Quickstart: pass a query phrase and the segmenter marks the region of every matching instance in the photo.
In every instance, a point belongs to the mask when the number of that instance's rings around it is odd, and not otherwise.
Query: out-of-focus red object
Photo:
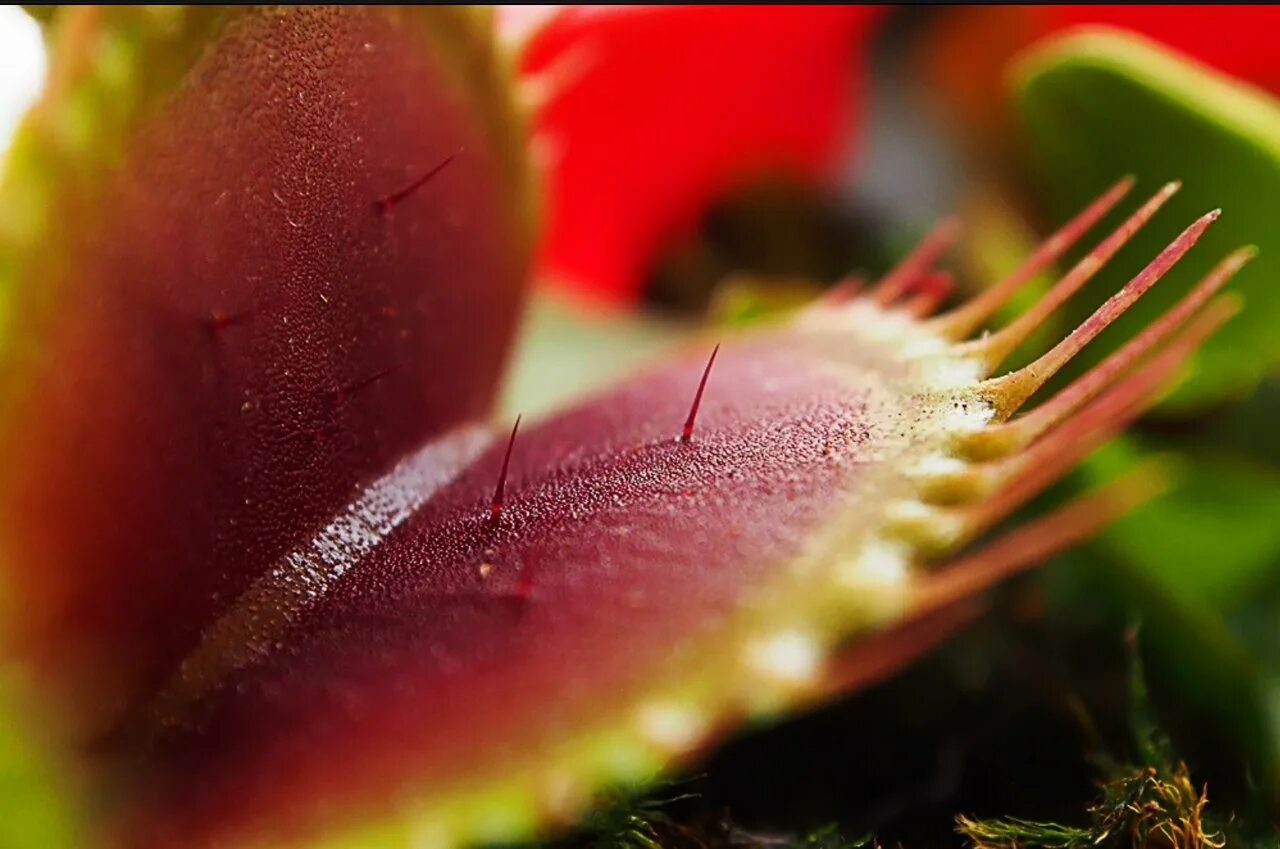
[[[1108,24],[1138,32],[1198,59],[1220,70],[1274,91],[1280,90],[1280,7],[1271,5],[1081,5],[1041,6],[1043,32],[1050,32],[1079,24]]]
[[[1040,39],[1077,26],[1107,25],[1140,34],[1226,73],[1274,92],[1280,92],[1280,51],[1275,44],[1280,28],[1280,6],[1204,5],[1176,6],[1157,5],[1003,6],[975,5],[938,9],[929,27],[914,48],[922,75],[921,91],[972,147],[999,160],[1013,135],[1005,71],[1015,54]]]
[[[596,9],[569,7],[535,30],[522,55],[520,69],[526,79],[545,86],[548,97],[536,117],[536,131],[549,167],[547,224],[540,261],[543,274],[607,301],[626,303],[638,295],[644,273],[664,243],[690,228],[716,197],[758,173],[784,174],[816,182],[830,176],[856,134],[864,69],[862,46],[880,9],[873,7],[648,7]]]

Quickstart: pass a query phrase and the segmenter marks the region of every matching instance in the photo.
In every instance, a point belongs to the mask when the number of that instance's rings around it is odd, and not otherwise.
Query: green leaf
[[[1225,213],[1197,247],[1149,296],[1117,322],[1110,338],[1125,338],[1168,307],[1226,253],[1243,244],[1258,244],[1262,255],[1240,273],[1233,286],[1245,295],[1249,307],[1200,351],[1193,376],[1162,407],[1181,414],[1245,393],[1280,365],[1280,337],[1274,330],[1280,314],[1280,233],[1274,224],[1280,219],[1280,105],[1275,98],[1217,73],[1143,39],[1116,31],[1094,28],[1042,42],[1014,66],[1013,81],[1029,158],[1055,216],[1077,208],[1124,173],[1138,174],[1138,193],[1151,192],[1167,180],[1182,179],[1185,185],[1168,207],[1070,307],[1078,320],[1119,287],[1188,220],[1220,205]],[[1094,346],[1074,363],[1077,371],[1099,360],[1107,346]]]
[[[639,314],[591,308],[564,297],[540,291],[530,299],[500,403],[503,415],[535,417],[552,411],[631,372],[636,366],[692,336],[693,324]]]
[[[1040,242],[1040,237],[1006,191],[996,183],[978,183],[964,207],[964,219],[970,222],[969,237],[962,246],[959,261],[964,279],[986,286],[993,285],[1015,271]],[[1012,370],[1029,364],[1064,335],[1067,329],[1059,315],[1051,313],[1009,357],[1003,367]],[[1057,279],[1054,267],[1029,279],[996,313],[995,325],[1004,325],[1026,312],[1047,293]]]
[[[1280,474],[1225,454],[1197,450],[1186,457],[1178,487],[1165,496],[1119,520],[1101,537],[1101,544],[1135,568],[1141,570],[1188,601],[1222,611],[1234,609],[1280,570]],[[1095,463],[1111,463],[1110,455],[1139,454],[1136,439],[1122,440]]]
[[[1215,738],[1229,742],[1249,767],[1256,784],[1273,801],[1280,800],[1280,664],[1256,635],[1236,626],[1234,612],[1275,582],[1280,570],[1280,474],[1224,455],[1193,451],[1186,454],[1177,488],[1116,522],[1091,548],[1090,595],[1117,598],[1141,617],[1143,645],[1151,655],[1153,672],[1178,694],[1183,714],[1208,724]],[[1150,445],[1126,436],[1096,453],[1082,469],[1089,480],[1108,479],[1149,454]]]
[[[51,746],[45,745],[20,694],[26,689],[18,684],[20,677],[11,666],[0,667],[0,846],[11,847],[37,846],[49,849],[69,849],[83,844],[76,806],[71,802],[71,768],[54,757]]]

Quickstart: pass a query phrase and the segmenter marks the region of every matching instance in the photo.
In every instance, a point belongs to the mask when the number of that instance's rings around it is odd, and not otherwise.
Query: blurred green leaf
[[[646,314],[594,308],[552,293],[536,292],[529,304],[499,406],[503,415],[533,417],[546,414],[591,391],[599,389],[693,334],[694,323],[660,319]]]
[[[18,677],[11,668],[0,668],[0,847],[42,847],[46,849],[63,849],[81,845],[78,823],[78,810],[69,797],[70,771],[67,765],[56,760],[37,732],[32,716],[19,696]]]
[[[1275,426],[1280,420],[1280,379],[1271,378],[1263,382],[1253,394],[1245,401],[1227,406],[1198,421],[1191,436],[1198,444],[1228,447],[1235,455],[1248,458],[1255,463],[1266,466],[1273,470],[1280,470],[1280,440],[1275,439]]]
[[[976,183],[963,207],[968,238],[961,244],[959,260],[970,294],[994,284],[1015,271],[1037,247],[1041,237],[999,185],[993,182]],[[1050,314],[1002,364],[1003,368],[1011,370],[1027,365],[1065,335],[1060,315]],[[1005,325],[1028,310],[1043,297],[1058,278],[1053,268],[1035,276],[1017,290],[1009,300],[1000,307],[992,323],[997,326]]]
[[[723,280],[716,288],[708,310],[712,324],[729,327],[740,327],[779,319],[813,301],[822,291],[819,286],[806,280],[786,278],[767,278],[754,275],[734,275]]]
[[[1280,102],[1269,95],[1221,75],[1139,37],[1096,27],[1039,43],[1014,66],[1013,80],[1029,158],[1046,193],[1050,214],[1060,221],[1126,172],[1138,175],[1137,195],[1150,194],[1167,180],[1183,179],[1183,189],[1157,218],[1070,305],[1078,320],[1120,286],[1195,217],[1220,206],[1225,214],[1169,277],[1123,317],[1108,335],[1112,339],[1127,338],[1175,301],[1229,251],[1243,244],[1258,244],[1262,254],[1240,273],[1233,286],[1246,296],[1247,308],[1198,354],[1195,374],[1162,408],[1183,414],[1246,392],[1280,364],[1280,232]],[[1078,371],[1099,360],[1108,346],[1094,345],[1072,365]],[[1110,217],[1117,224],[1123,211]]]
[[[1193,451],[1186,454],[1176,488],[1115,523],[1090,549],[1092,594],[1099,591],[1137,612],[1143,624],[1143,643],[1152,656],[1154,672],[1178,694],[1182,713],[1205,725],[1209,736],[1230,743],[1250,768],[1253,779],[1273,802],[1280,802],[1280,658],[1270,652],[1268,643],[1235,622],[1235,611],[1248,610],[1248,602],[1277,583],[1280,564],[1280,474],[1226,455]],[[1126,436],[1091,456],[1081,471],[1093,484],[1111,478],[1150,453],[1151,444]]]
[[[1185,457],[1177,486],[1168,494],[1120,519],[1099,540],[1115,555],[1147,573],[1187,601],[1223,611],[1234,609],[1280,570],[1280,474],[1223,453],[1194,450]],[[1135,438],[1119,442],[1092,463],[1096,466],[1119,466],[1119,456],[1143,454]]]

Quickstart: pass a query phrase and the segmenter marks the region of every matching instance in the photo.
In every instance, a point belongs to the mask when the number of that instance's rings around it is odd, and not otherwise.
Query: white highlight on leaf
[[[913,477],[919,479],[934,479],[948,477],[961,474],[969,470],[970,464],[956,457],[938,452],[934,452],[923,457],[907,472]]]
[[[811,681],[817,676],[822,658],[820,646],[811,636],[801,630],[785,630],[751,644],[748,648],[747,660],[755,671],[781,684],[800,685]]]
[[[909,580],[909,557],[906,547],[900,543],[892,542],[876,538],[864,545],[858,557],[848,561],[844,564],[837,577],[848,588],[862,590],[870,588],[891,588],[905,586]]]
[[[17,5],[0,6],[0,158],[9,146],[13,134],[23,116],[38,96],[44,84],[47,63],[40,25]]]
[[[954,356],[950,353],[940,356],[930,356],[920,359],[917,365],[925,382],[937,390],[971,389],[985,377],[988,369],[978,360]],[[972,404],[976,407],[985,407],[985,404]]]
[[[373,483],[311,540],[291,552],[250,586],[224,615],[205,631],[199,645],[182,661],[177,674],[160,696],[154,708],[163,723],[179,717],[182,707],[201,697],[231,672],[275,651],[283,634],[348,572],[401,525],[482,451],[493,437],[482,427],[464,428],[436,440],[400,461],[391,471]]]
[[[652,701],[642,705],[639,710],[638,717],[641,732],[652,743],[666,750],[678,752],[687,750],[699,740],[704,731],[704,724],[700,713],[691,707],[668,701]]]

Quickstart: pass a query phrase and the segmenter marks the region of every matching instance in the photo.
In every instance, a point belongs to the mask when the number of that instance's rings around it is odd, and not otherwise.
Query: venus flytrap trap
[[[2,189],[10,226],[4,227],[0,391],[0,536],[16,593],[4,624],[40,663],[42,684],[63,690],[64,723],[83,739],[109,733],[191,648],[209,617],[243,593],[270,565],[338,516],[359,487],[446,430],[487,414],[518,313],[532,238],[530,177],[520,145],[522,120],[504,63],[481,13],[457,10],[206,9],[62,9],[53,17],[50,87],[15,137]],[[77,534],[64,534],[58,517],[75,517]],[[72,130],[91,125],[91,143]]]
[[[1079,327],[1029,366],[999,375],[1008,354],[1084,285],[1177,189],[1164,187],[1083,258],[1022,319],[976,336],[1002,305],[1073,246],[1127,195],[1124,180],[1090,204],[1005,279],[950,312],[934,315],[951,282],[938,265],[960,231],[948,220],[873,287],[846,286],[786,321],[682,352],[555,416],[498,435],[484,425],[519,304],[532,235],[522,121],[483,16],[472,11],[347,8],[148,13],[68,9],[56,18],[54,87],[26,125],[2,192],[35,181],[48,205],[48,239],[8,238],[0,535],[7,580],[26,594],[12,630],[94,784],[94,832],[107,847],[440,846],[521,838],[578,819],[603,787],[640,784],[687,760],[742,724],[845,693],[893,672],[973,618],[975,594],[1099,528],[1161,487],[1159,472],[1147,467],[969,551],[969,547],[1151,405],[1196,348],[1239,309],[1235,298],[1216,295],[1249,255],[1230,255],[1182,301],[1094,370],[1023,414],[1033,394],[1183,258],[1218,215],[1197,219]],[[154,60],[175,71],[142,107],[91,98],[75,107],[101,117],[121,158],[81,174],[47,117],[69,108],[63,93],[97,83],[104,71],[83,40],[126,44],[123,69],[138,74]],[[34,169],[47,147],[67,157],[56,168]]]
[[[491,443],[303,607],[268,645],[237,654],[241,618],[276,609],[269,591],[206,629],[209,664],[187,666],[160,695],[133,803],[120,827],[126,845],[247,844],[273,839],[320,845],[363,820],[379,835],[399,809],[410,832],[447,843],[517,837],[541,823],[574,820],[599,785],[635,782],[694,753],[747,716],[764,716],[865,683],[869,669],[885,674],[965,620],[956,607],[993,582],[1088,534],[1157,485],[1148,475],[1119,482],[965,556],[952,554],[1066,472],[1087,450],[1141,412],[1198,344],[1236,310],[1231,301],[1209,299],[1228,275],[1207,277],[1189,309],[1173,312],[1128,364],[1065,389],[1074,411],[994,458],[974,462],[966,449],[1017,412],[1000,392],[1023,381],[990,376],[999,365],[966,340],[948,341],[932,328],[953,326],[954,313],[886,337],[868,316],[900,318],[912,291],[891,271],[889,286],[815,306],[786,325],[726,338],[713,360],[691,351],[577,407]],[[944,474],[1005,464],[990,490],[934,504],[918,471],[927,456],[945,456]],[[1209,218],[1186,231],[1074,336],[1095,334],[1190,246]],[[1026,368],[1041,381],[1064,356],[1057,347]]]

